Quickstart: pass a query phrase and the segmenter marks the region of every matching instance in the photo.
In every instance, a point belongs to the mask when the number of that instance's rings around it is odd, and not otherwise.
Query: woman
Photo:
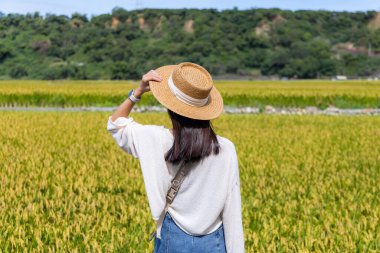
[[[190,62],[185,62],[177,65],[167,65],[150,71],[143,76],[140,86],[129,93],[129,98],[124,101],[108,119],[107,129],[112,135],[116,142],[123,150],[139,159],[151,212],[156,223],[155,252],[194,252],[201,253],[220,252],[237,253],[244,252],[244,243],[241,208],[240,184],[237,155],[234,144],[226,138],[216,135],[211,126],[210,120],[218,117],[223,109],[223,101],[220,94],[213,85],[212,77],[205,68]],[[151,125],[143,125],[136,122],[129,115],[132,108],[142,97],[144,93],[151,91],[157,100],[168,109],[173,128],[169,130],[163,126]]]

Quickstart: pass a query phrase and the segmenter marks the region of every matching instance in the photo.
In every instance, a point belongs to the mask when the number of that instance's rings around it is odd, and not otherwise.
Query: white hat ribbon
[[[172,93],[181,101],[189,105],[194,106],[200,107],[205,105],[207,102],[209,98],[209,96],[203,99],[199,99],[191,97],[184,93],[179,89],[177,87],[174,83],[172,77],[172,75],[171,74],[168,80],[168,85]]]

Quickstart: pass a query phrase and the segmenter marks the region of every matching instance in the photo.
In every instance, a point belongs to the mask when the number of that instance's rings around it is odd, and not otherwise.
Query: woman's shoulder
[[[223,136],[217,135],[217,137],[218,141],[221,146],[231,150],[235,150],[235,144],[229,139]]]
[[[162,125],[149,124],[145,124],[139,123],[134,121],[134,125],[133,130],[135,137],[145,141],[144,142],[148,144],[150,143],[151,144],[155,142],[159,142],[162,140],[162,136],[169,130]],[[168,137],[164,136],[166,137],[165,139]]]
[[[147,134],[158,135],[166,131],[168,129],[163,126],[163,125],[145,124],[138,123],[140,127],[140,131]]]

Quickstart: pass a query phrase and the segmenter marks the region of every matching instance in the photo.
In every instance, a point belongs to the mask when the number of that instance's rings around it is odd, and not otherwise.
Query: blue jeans
[[[215,231],[210,234],[199,236],[192,236],[186,233],[179,227],[176,224],[168,212],[167,212],[162,225],[161,232],[161,240],[155,237],[154,244],[154,253],[220,253],[226,253],[226,250],[224,236],[223,224]]]

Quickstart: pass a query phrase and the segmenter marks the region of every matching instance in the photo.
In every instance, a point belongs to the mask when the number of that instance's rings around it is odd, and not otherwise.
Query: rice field
[[[263,108],[267,105],[279,107],[300,107],[315,106],[323,109],[329,106],[334,106],[340,108],[380,108],[380,81],[307,81],[215,81],[216,86],[223,96],[225,105],[234,106],[249,106]],[[138,81],[44,81],[15,80],[11,81],[0,81],[0,106],[57,106],[62,107],[85,106],[117,106],[127,95],[129,90],[138,85]],[[140,101],[139,105],[159,105],[152,95],[146,94],[143,101]]]
[[[246,252],[380,252],[380,127],[380,117],[360,116],[361,117],[242,115],[224,115],[213,122],[217,133],[230,139],[235,143],[239,158]],[[126,154],[116,145],[106,129],[109,113],[71,112],[0,112],[0,252],[153,252],[153,242],[147,242],[148,234],[155,228],[150,213],[138,160]],[[166,114],[131,114],[137,122],[148,124],[160,124],[170,127]],[[74,88],[61,91],[70,94],[77,92]],[[363,90],[369,98],[376,96]],[[15,91],[23,93],[26,89],[21,86],[20,90]],[[91,95],[92,87],[85,90]],[[4,82],[0,89],[4,95]],[[53,84],[45,83],[46,88]]]

